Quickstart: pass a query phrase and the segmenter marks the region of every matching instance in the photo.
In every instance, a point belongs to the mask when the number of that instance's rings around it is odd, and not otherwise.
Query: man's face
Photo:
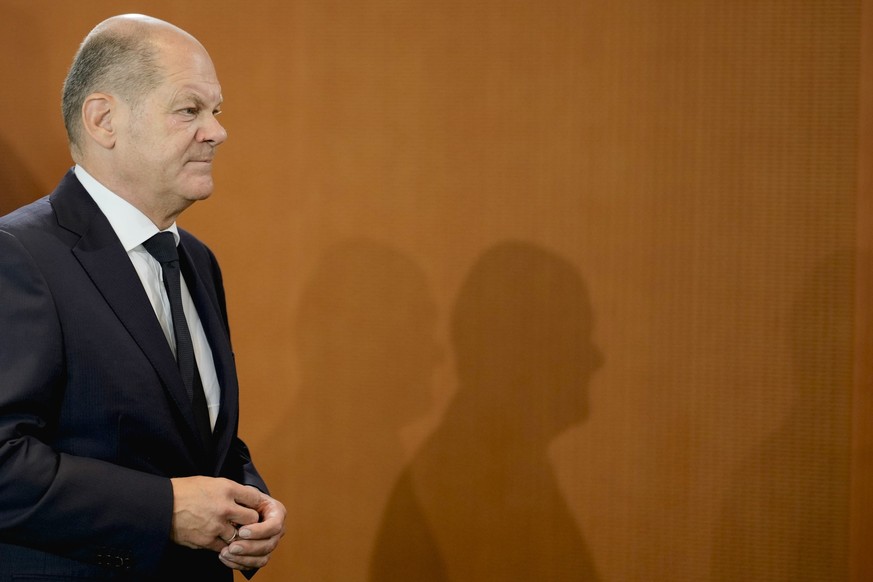
[[[121,108],[122,128],[116,146],[116,168],[131,195],[152,207],[181,211],[193,202],[207,198],[213,191],[212,162],[216,149],[228,136],[217,120],[222,99],[220,87],[210,58],[202,48],[194,44],[177,42],[161,44],[161,61],[165,75],[161,83],[134,108]]]

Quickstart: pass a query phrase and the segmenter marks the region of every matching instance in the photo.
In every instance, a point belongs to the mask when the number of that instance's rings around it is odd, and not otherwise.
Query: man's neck
[[[136,208],[152,221],[160,231],[166,230],[174,223],[183,210],[161,208],[150,201],[150,197],[139,194],[135,189],[118,182],[113,172],[104,170],[101,164],[85,159],[73,160],[93,178],[115,195],[124,200]]]

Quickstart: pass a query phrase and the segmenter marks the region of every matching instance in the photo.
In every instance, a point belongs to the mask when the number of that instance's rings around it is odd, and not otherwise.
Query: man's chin
[[[208,198],[212,195],[214,188],[212,178],[191,185],[186,190],[184,197],[192,203],[198,201],[204,200]]]

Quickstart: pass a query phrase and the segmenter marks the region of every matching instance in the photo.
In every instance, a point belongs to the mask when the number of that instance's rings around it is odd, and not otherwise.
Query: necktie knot
[[[178,261],[179,257],[174,235],[170,232],[160,232],[143,242],[143,247],[162,265]]]

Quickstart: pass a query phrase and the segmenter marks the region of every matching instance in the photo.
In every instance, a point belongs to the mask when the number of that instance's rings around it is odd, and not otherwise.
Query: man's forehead
[[[187,85],[175,91],[173,99],[175,101],[192,100],[199,103],[203,103],[207,102],[219,104],[223,102],[223,97],[220,85],[216,84],[203,84],[199,85]]]
[[[218,84],[217,75],[212,60],[204,48],[196,41],[183,38],[177,38],[175,42],[157,42],[159,65],[163,71],[165,78],[173,83],[184,83],[189,82]]]

